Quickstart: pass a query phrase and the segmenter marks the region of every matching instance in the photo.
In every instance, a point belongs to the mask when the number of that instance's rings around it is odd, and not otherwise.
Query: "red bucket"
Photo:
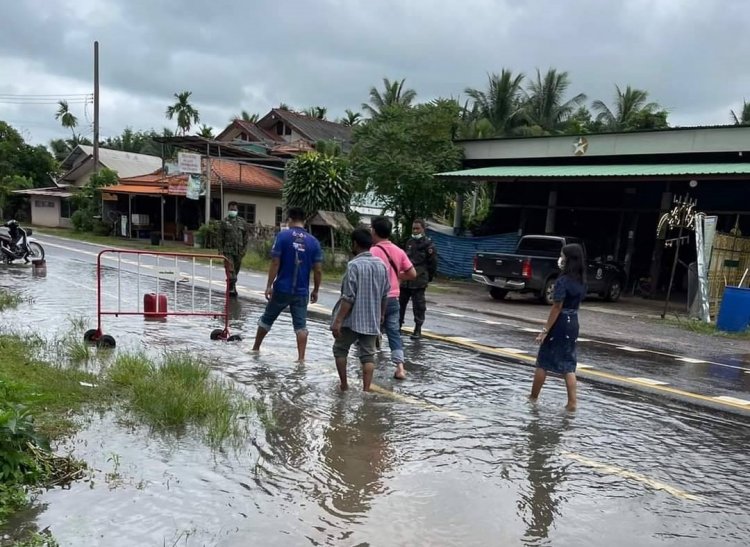
[[[164,320],[167,316],[167,305],[168,303],[166,294],[148,293],[144,295],[144,318],[149,319]]]

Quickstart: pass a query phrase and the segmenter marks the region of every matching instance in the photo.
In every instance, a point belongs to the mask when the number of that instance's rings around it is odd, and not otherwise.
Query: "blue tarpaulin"
[[[438,254],[438,271],[440,275],[456,278],[470,278],[473,270],[473,257],[478,252],[514,253],[519,237],[516,232],[491,236],[481,237],[459,237],[438,232],[428,229],[427,233],[434,243]]]

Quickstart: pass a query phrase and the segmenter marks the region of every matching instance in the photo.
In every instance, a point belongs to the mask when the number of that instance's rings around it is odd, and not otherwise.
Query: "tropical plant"
[[[41,476],[42,470],[35,458],[31,449],[36,447],[49,452],[49,445],[46,440],[36,432],[31,414],[25,406],[6,401],[4,397],[0,405],[0,483],[31,484]]]
[[[201,125],[197,134],[197,136],[199,136],[208,139],[214,139],[214,137],[213,128],[204,124],[202,125]]]
[[[184,135],[190,131],[192,125],[200,122],[200,118],[198,110],[193,107],[189,101],[192,92],[188,91],[173,94],[177,101],[174,105],[170,106],[166,109],[166,117],[170,120],[176,117],[178,132],[180,135]]]
[[[351,127],[355,126],[361,123],[362,119],[362,114],[358,112],[354,112],[350,109],[346,109],[345,112],[346,116],[338,122],[343,125]]]
[[[440,100],[408,108],[400,105],[386,107],[379,116],[354,129],[354,145],[350,156],[355,180],[355,187],[358,192],[369,192],[377,197],[384,208],[394,212],[397,224],[408,226],[418,217],[428,218],[445,212],[456,193],[463,192],[463,184],[452,180],[436,178],[434,174],[459,169],[463,152],[453,141],[460,119],[460,107],[455,100]]]
[[[586,95],[582,93],[578,94],[566,101],[565,96],[570,84],[570,80],[567,72],[559,72],[551,67],[544,76],[537,69],[536,80],[530,83],[527,93],[527,97],[523,109],[526,121],[531,126],[535,126],[541,129],[543,133],[550,134],[561,133],[564,129],[567,122],[575,111],[586,99]]]
[[[326,120],[327,111],[327,107],[317,106],[312,106],[303,110],[303,114],[310,117],[322,120]]]
[[[321,140],[316,142],[315,147],[315,151],[325,156],[334,157],[341,156],[343,151],[340,143],[336,141],[332,140]]]
[[[240,115],[236,115],[232,117],[230,121],[241,120],[246,122],[255,123],[260,120],[260,115],[257,113],[249,114],[246,110],[242,110]]]
[[[287,104],[283,102],[279,104],[278,109],[281,110],[292,112],[295,110]]]
[[[29,189],[33,187],[33,183],[29,178],[18,175],[5,175],[0,180],[0,219],[5,219],[5,210],[9,200],[13,196],[13,192],[17,190]]]
[[[739,115],[733,110],[730,111],[732,120],[735,125],[750,125],[750,105],[747,101],[743,101],[743,105],[742,109],[739,114]]]
[[[71,221],[76,231],[90,232],[99,227],[96,221],[97,217],[101,218],[101,189],[107,186],[111,186],[117,183],[119,179],[116,171],[106,168],[104,168],[90,177],[89,180],[71,199],[76,209],[71,217]]]
[[[488,86],[486,91],[473,88],[466,88],[465,92],[470,98],[472,106],[466,105],[464,119],[475,124],[482,120],[487,120],[493,129],[493,136],[510,135],[523,121],[522,83],[524,79],[524,74],[513,75],[511,70],[503,69],[500,74],[488,74]],[[482,133],[486,133],[487,125],[483,124]]]
[[[384,88],[382,94],[376,87],[372,87],[369,92],[370,102],[362,104],[362,109],[369,114],[373,118],[381,114],[386,107],[395,106],[399,106],[410,107],[417,95],[413,89],[404,89],[405,79],[398,81],[391,81],[387,78],[383,78],[383,84]]]
[[[71,112],[67,101],[62,100],[58,102],[59,108],[55,115],[55,119],[61,122],[62,127],[69,129],[71,131],[73,140],[77,141],[78,137],[74,131],[78,124],[78,118]]]
[[[648,91],[632,88],[629,84],[624,91],[617,85],[614,107],[610,108],[601,100],[594,101],[592,105],[593,109],[598,112],[596,120],[601,123],[604,130],[613,131],[625,131],[641,129],[652,129],[668,127],[667,117],[668,113],[655,102],[648,102]]]
[[[351,173],[348,161],[344,158],[326,155],[314,151],[301,154],[287,164],[286,177],[283,192],[285,208],[300,207],[311,215],[320,210],[345,212],[349,210],[352,192]]]

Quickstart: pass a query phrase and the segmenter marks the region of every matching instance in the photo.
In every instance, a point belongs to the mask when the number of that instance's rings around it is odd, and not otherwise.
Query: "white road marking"
[[[504,348],[496,348],[503,351],[504,351],[508,353],[519,355],[523,354],[527,354],[530,352],[523,350],[521,350],[513,348],[508,348],[502,347]]]
[[[632,347],[628,346],[617,346],[616,350],[617,349],[624,351],[637,353],[642,352],[646,352],[647,350]]]
[[[594,367],[590,365],[584,364],[577,364],[577,369],[580,369],[584,370],[589,369],[593,369]]]
[[[593,340],[587,338],[579,337],[577,340],[577,342],[593,342]]]
[[[498,322],[490,320],[481,320],[482,323],[490,325],[503,325],[503,323]]]
[[[477,342],[477,340],[469,338],[457,336],[449,336],[445,338],[447,340],[455,342],[464,343],[473,343]]]
[[[627,379],[637,382],[648,385],[657,386],[668,385],[668,383],[661,381],[648,378],[640,377],[631,377]]]
[[[704,360],[697,359],[686,357],[677,357],[676,360],[692,364],[708,364],[708,362]]]
[[[524,328],[519,329],[525,332],[538,333],[539,333],[541,329],[537,329],[527,328],[524,327]]]
[[[737,404],[746,406],[750,406],[750,400],[741,399],[729,396],[717,396],[712,398],[714,399],[734,404]]]

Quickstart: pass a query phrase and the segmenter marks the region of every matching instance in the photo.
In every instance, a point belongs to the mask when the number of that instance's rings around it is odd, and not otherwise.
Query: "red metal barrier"
[[[84,341],[104,347],[115,347],[116,343],[114,337],[102,331],[102,317],[107,316],[142,316],[146,319],[151,318],[165,319],[169,316],[188,316],[211,317],[223,319],[225,328],[213,330],[210,335],[211,340],[239,341],[241,336],[229,334],[229,280],[232,264],[226,257],[220,255],[111,249],[105,249],[98,254],[96,274],[97,280],[97,328],[89,330],[84,334]],[[116,309],[106,309],[103,303],[102,279],[104,266],[103,259],[115,261],[114,269],[117,275]],[[196,279],[196,261],[208,262],[208,310],[196,310],[195,303]],[[136,275],[136,310],[123,308],[122,288],[123,263],[136,267],[135,272],[127,271]],[[190,311],[180,310],[178,304],[178,287],[181,261],[193,269],[187,276],[190,282],[191,304]],[[213,293],[213,262],[222,262],[224,269],[224,289],[220,293],[223,298],[223,311],[211,311]],[[161,309],[169,294],[160,290],[161,283],[168,280],[163,275],[170,266],[173,277],[173,310]],[[140,304],[145,295],[141,291],[142,277],[148,277],[143,286],[154,287],[155,309],[146,310],[145,302],[142,310]],[[155,257],[155,265],[143,263],[143,256]],[[137,259],[134,263],[123,256]],[[146,274],[141,270],[156,270]],[[132,288],[132,284],[128,282],[126,289]]]

